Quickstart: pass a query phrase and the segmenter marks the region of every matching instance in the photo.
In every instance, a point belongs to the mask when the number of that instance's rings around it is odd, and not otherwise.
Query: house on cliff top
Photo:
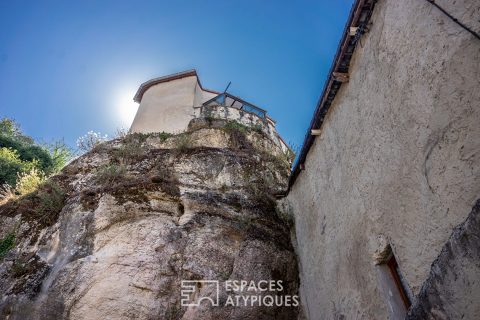
[[[186,130],[191,120],[199,118],[216,119],[224,119],[228,121],[236,121],[241,124],[261,130],[276,144],[284,150],[288,149],[286,144],[276,131],[275,126],[276,122],[267,115],[267,111],[227,92],[220,92],[207,89],[202,86],[196,70],[185,71],[149,80],[141,84],[133,100],[140,104],[129,132],[147,133],[158,132],[178,133]]]

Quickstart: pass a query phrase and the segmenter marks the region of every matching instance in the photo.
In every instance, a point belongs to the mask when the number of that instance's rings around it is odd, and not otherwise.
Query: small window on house
[[[407,310],[411,306],[411,302],[407,294],[406,286],[406,282],[405,284],[403,278],[401,275],[399,267],[397,262],[393,253],[392,253],[386,264],[387,264],[392,276],[398,291]]]
[[[403,277],[395,256],[390,245],[388,245],[377,255],[376,262],[377,275],[381,292],[382,292],[388,307],[389,315],[389,319],[404,319],[405,316],[411,304],[411,296],[409,293],[407,284]]]

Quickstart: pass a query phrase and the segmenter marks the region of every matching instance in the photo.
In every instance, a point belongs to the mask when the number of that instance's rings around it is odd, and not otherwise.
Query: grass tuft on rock
[[[238,131],[244,134],[248,133],[249,129],[249,127],[238,122],[234,120],[230,120],[232,121],[228,121],[224,128],[225,128],[227,132]]]
[[[175,144],[174,143],[175,149],[176,149],[181,152],[184,152],[191,148],[192,148],[193,143],[191,135],[188,133],[184,133],[176,137]]]
[[[63,189],[57,184],[49,181],[44,184],[39,190],[37,197],[39,201],[35,211],[39,219],[51,224],[55,222],[59,212],[61,211],[64,205],[65,199],[65,193]]]
[[[96,173],[95,180],[99,183],[105,185],[110,185],[115,184],[119,182],[124,179],[127,173],[126,167],[121,164],[108,164],[100,167]]]
[[[114,149],[112,152],[113,157],[120,163],[130,163],[141,158],[145,155],[145,150],[142,146],[141,142],[138,142],[133,139],[126,139],[125,143],[121,145],[118,149]]]
[[[169,138],[173,136],[173,134],[165,132],[159,132],[161,133],[156,133],[155,136],[157,137],[163,142]]]
[[[4,259],[2,258],[14,247],[15,243],[15,237],[14,233],[10,233],[0,240],[0,259]]]

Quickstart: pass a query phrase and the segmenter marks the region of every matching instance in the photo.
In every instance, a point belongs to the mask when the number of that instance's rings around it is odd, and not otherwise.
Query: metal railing
[[[217,105],[234,108],[248,112],[256,115],[264,120],[266,119],[266,110],[260,108],[237,97],[225,92],[225,93],[220,94],[202,104],[202,111],[206,107]]]

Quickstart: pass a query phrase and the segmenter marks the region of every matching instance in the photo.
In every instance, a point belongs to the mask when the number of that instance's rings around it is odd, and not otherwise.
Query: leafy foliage
[[[0,150],[0,184],[8,184],[14,186],[16,182],[17,177],[17,173],[22,172],[25,170],[26,163],[20,159],[18,151],[8,148],[2,147]]]
[[[58,173],[73,157],[73,153],[71,149],[62,141],[57,141],[49,146],[50,154],[52,158],[53,162],[53,164],[51,168],[52,173]]]
[[[44,173],[38,169],[34,167],[29,171],[18,174],[18,177],[16,182],[16,186],[15,191],[20,195],[25,195],[34,191],[44,182],[46,178]]]
[[[50,172],[53,166],[53,160],[49,153],[47,149],[38,145],[28,142],[28,139],[25,139],[20,136],[12,137],[7,136],[0,133],[0,148],[8,148],[17,152],[19,159],[25,162],[32,162],[36,159],[38,168],[45,172]]]
[[[23,142],[28,144],[32,144],[34,141],[30,137],[23,135],[19,124],[15,121],[11,119],[7,118],[3,118],[1,119],[0,120],[0,134],[7,137],[14,137]]]
[[[47,176],[57,172],[71,159],[72,155],[69,148],[62,142],[58,142],[49,147],[37,144],[31,137],[23,134],[18,123],[11,119],[5,118],[0,120],[0,185],[9,185],[15,188],[20,176],[29,175],[33,177]],[[22,192],[17,192],[23,194]]]
[[[225,126],[226,131],[238,131],[244,134],[248,133],[249,132],[256,132],[261,134],[263,132],[262,125],[258,123],[248,126],[241,123],[235,120],[229,120]]]
[[[158,137],[162,142],[173,136],[173,134],[165,132],[162,131],[162,132],[156,134]]]

